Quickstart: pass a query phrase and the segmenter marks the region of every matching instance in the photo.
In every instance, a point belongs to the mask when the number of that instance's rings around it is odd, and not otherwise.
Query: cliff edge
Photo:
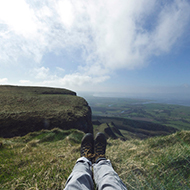
[[[9,86],[4,86],[0,86],[0,137],[6,137],[21,136],[25,135],[30,132],[37,131],[44,129],[51,129],[55,128],[68,129],[75,128],[73,129],[78,129],[86,133],[89,132],[93,133],[93,128],[91,120],[91,110],[87,103],[85,99],[77,96],[75,92],[65,89],[56,88],[38,87]]]

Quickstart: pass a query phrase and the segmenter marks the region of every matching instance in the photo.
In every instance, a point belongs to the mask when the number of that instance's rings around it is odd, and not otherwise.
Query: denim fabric
[[[68,179],[66,183],[65,188],[64,190],[93,190],[94,188],[93,180],[92,175],[92,166],[94,167],[93,168],[94,180],[98,190],[127,190],[126,186],[123,183],[116,172],[114,170],[111,164],[110,160],[102,159],[92,165],[92,163],[86,158],[82,157],[77,160],[76,164],[73,169],[73,170]]]
[[[68,178],[65,186],[65,190],[93,190],[94,188],[94,186],[92,178],[92,164],[87,158],[83,157],[82,157],[78,159],[74,167],[72,172]]]
[[[110,161],[111,160],[107,160],[103,159],[105,160],[101,160],[97,163],[93,164],[94,175],[94,179],[98,190],[127,190],[126,186],[123,183],[116,172],[114,170]]]

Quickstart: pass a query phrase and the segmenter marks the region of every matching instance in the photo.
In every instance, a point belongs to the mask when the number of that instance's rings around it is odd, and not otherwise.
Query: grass
[[[83,123],[89,119],[84,117],[90,117],[91,113],[89,109],[88,104],[83,98],[76,96],[74,92],[64,89],[51,88],[39,87],[28,87],[6,86],[0,86],[0,137],[11,137],[21,135],[25,135],[29,132],[34,131],[38,131],[42,129],[51,129],[57,127],[64,129],[68,129],[73,128],[70,126],[74,126],[79,129],[81,127],[81,123]]]
[[[79,157],[80,142],[83,136],[82,132],[73,130],[67,131],[62,130],[58,129],[53,129],[55,130],[37,132],[31,133],[23,137],[14,138],[8,139],[2,139],[3,145],[0,152],[0,172],[0,189],[55,189],[61,189],[67,178],[75,162],[77,157]]]
[[[30,133],[25,136],[6,139],[1,138],[0,141],[2,145],[0,149],[0,189],[22,189],[40,189],[62,189],[77,159],[80,155],[80,143],[84,133],[77,130],[72,130],[66,131],[59,129],[55,129],[51,130],[43,130],[39,132]],[[186,190],[190,189],[190,131],[182,131],[163,137],[157,137],[141,140],[133,139],[126,141],[108,139],[108,142],[106,155],[111,161],[114,168],[129,190],[137,189],[138,190],[160,189],[167,190],[173,189]]]
[[[164,128],[161,134],[162,127],[145,122],[139,122],[128,120],[126,124],[129,130],[120,127],[125,120],[121,118],[115,118],[114,121],[118,126],[123,135],[127,137],[127,141],[108,139],[107,156],[111,161],[114,168],[126,185],[129,190],[135,189],[140,190],[161,189],[165,190],[176,189],[185,190],[190,188],[190,133],[188,125],[190,121],[189,116],[189,108],[185,108],[180,106],[151,104],[147,105],[136,105],[137,100],[128,100],[125,105],[121,99],[114,100],[115,104],[110,98],[106,105],[109,109],[105,108],[104,100],[100,99],[99,105],[101,108],[96,109],[97,113],[112,114],[123,117],[132,115],[156,119],[155,122],[161,123],[166,122],[165,125],[188,130],[174,133],[170,135],[151,138],[143,140],[136,139],[140,131],[144,138],[151,135],[168,134],[175,131],[169,129],[169,127]],[[38,128],[37,132],[31,132],[21,137],[7,138],[0,138],[0,189],[4,190],[9,189],[18,190],[31,189],[63,189],[66,181],[77,159],[80,155],[80,143],[84,133],[77,130],[64,130],[56,128],[47,130],[41,130]],[[75,124],[79,124],[83,126],[77,118],[83,117],[89,113],[88,103],[82,98],[76,97],[74,92],[63,89],[42,88],[34,87],[30,88],[24,87],[0,86],[0,128],[6,129],[2,122],[8,126],[12,126],[7,122],[14,121],[13,130],[17,130],[16,123],[21,128],[21,121],[29,115],[32,119],[22,126],[28,128],[35,126],[31,123],[34,121],[39,122],[40,126],[47,128],[50,123],[56,125],[56,122],[65,120],[67,121],[76,120]],[[106,122],[101,126],[95,126],[94,132],[107,129],[118,137],[120,133],[112,122],[112,118],[106,116]],[[51,121],[54,116],[55,118],[54,122]],[[7,133],[11,133],[8,128]],[[44,120],[41,122],[40,117]],[[121,113],[124,109],[125,113]]]
[[[190,140],[190,132],[181,131],[168,136],[162,137],[149,138],[149,139],[140,141],[138,140],[132,140],[124,142],[118,140],[114,141],[112,140],[107,150],[107,154],[117,171],[120,176],[129,189],[190,189],[190,148],[189,144]]]
[[[75,96],[74,93],[65,89],[50,88],[40,87],[26,87],[6,86],[0,86],[0,98],[1,98],[0,102],[1,108],[0,110],[1,114],[8,114],[10,115],[11,113],[18,114],[30,112],[32,113],[35,112],[39,112],[44,111],[46,112],[50,110],[53,111],[67,110],[69,109],[69,107],[71,111],[73,106],[80,106],[84,104],[84,101],[82,101],[82,98]]]

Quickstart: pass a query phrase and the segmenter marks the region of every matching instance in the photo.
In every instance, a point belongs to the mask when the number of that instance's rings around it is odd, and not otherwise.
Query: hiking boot
[[[91,161],[92,161],[92,159],[94,155],[94,144],[93,135],[91,133],[87,133],[83,138],[81,143],[81,147],[80,154],[81,152],[81,157],[85,157]]]
[[[97,162],[103,159],[106,159],[105,156],[107,141],[105,135],[102,133],[98,133],[95,138],[94,143],[94,148],[95,160],[93,161]]]

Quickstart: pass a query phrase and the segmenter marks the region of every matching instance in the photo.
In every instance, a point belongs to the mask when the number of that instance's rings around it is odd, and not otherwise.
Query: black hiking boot
[[[81,152],[81,157],[85,157],[91,161],[92,161],[94,154],[94,144],[93,135],[91,133],[87,133],[83,138],[81,143],[81,147],[80,154]]]
[[[95,158],[94,160],[96,163],[100,161],[100,160],[104,160],[106,159],[105,156],[107,141],[105,135],[102,133],[98,133],[95,138],[94,143],[94,150]]]

